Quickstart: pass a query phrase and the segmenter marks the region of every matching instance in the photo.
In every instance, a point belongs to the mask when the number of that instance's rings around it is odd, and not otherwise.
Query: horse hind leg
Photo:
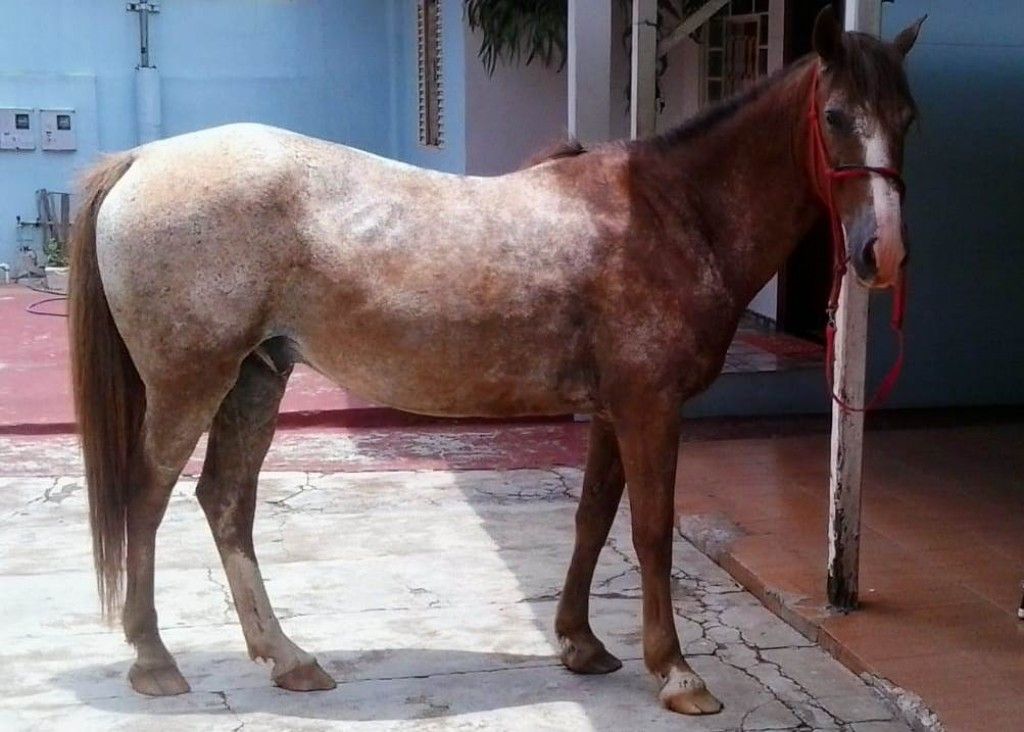
[[[197,489],[197,497],[208,519],[227,577],[235,605],[251,657],[273,660],[272,677],[276,685],[294,692],[335,688],[335,682],[317,663],[314,657],[300,648],[284,634],[269,601],[255,554],[252,535],[258,474],[274,433],[277,413],[291,367],[281,349],[275,349],[272,343],[259,354],[249,356],[242,364],[237,382],[222,403],[213,420],[205,461]]]
[[[189,686],[160,637],[154,601],[154,570],[156,533],[165,512],[172,489],[227,387],[219,392],[206,375],[205,383],[209,387],[201,394],[191,392],[189,399],[183,399],[178,388],[147,387],[147,403],[143,425],[141,454],[137,455],[132,494],[128,501],[126,521],[126,594],[122,620],[127,641],[135,646],[137,657],[128,674],[130,685],[139,693],[154,696],[165,696],[189,692]]]

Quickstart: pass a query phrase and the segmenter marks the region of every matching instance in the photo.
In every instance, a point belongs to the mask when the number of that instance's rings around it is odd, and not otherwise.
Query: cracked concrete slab
[[[592,626],[625,666],[607,677],[575,676],[558,664],[552,621],[572,545],[573,515],[582,477],[577,469],[550,470],[405,471],[321,474],[302,471],[262,475],[255,538],[269,593],[286,630],[340,682],[334,691],[295,695],[270,686],[268,667],[249,661],[213,543],[193,495],[194,481],[179,482],[158,538],[157,603],[164,638],[194,690],[181,698],[147,699],[133,693],[123,679],[132,657],[119,632],[100,623],[91,566],[84,490],[78,476],[0,478],[0,662],[0,729],[138,729],[142,723],[172,730],[391,729],[658,730],[907,730],[879,694],[779,620],[680,535],[674,547],[673,597],[682,644],[693,665],[726,704],[721,715],[684,719],[658,707],[655,682],[643,669],[640,628],[640,580],[626,515],[619,515],[596,572]]]

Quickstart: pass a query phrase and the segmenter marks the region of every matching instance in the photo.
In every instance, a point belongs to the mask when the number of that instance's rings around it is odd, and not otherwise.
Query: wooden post
[[[631,138],[636,139],[652,135],[656,128],[656,87],[657,29],[657,0],[633,0],[632,19],[631,94],[630,118],[631,122]]]
[[[828,571],[827,590],[829,603],[834,607],[845,610],[855,609],[858,601],[858,591],[863,435],[863,413],[847,411],[833,402],[832,413]],[[868,293],[857,281],[851,270],[845,277],[838,306],[834,376],[835,390],[844,402],[854,407],[863,407],[865,399],[865,372],[867,345]],[[846,0],[845,29],[880,34],[881,0]]]
[[[696,31],[702,26],[716,13],[730,1],[728,0],[707,0],[703,5],[689,14],[659,45],[660,53],[666,53],[684,39]]]
[[[601,142],[611,138],[611,61],[612,39],[612,0],[568,0],[567,63],[568,99],[568,130],[570,135],[582,142]]]

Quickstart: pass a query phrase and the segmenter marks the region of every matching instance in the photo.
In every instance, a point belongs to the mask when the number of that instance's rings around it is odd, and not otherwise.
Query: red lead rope
[[[827,308],[826,349],[825,370],[830,396],[844,411],[863,412],[874,408],[886,400],[896,385],[904,363],[903,323],[906,303],[906,274],[902,267],[895,288],[890,326],[896,336],[898,351],[896,358],[875,394],[864,408],[849,405],[841,395],[836,394],[834,386],[835,338],[836,328],[835,317],[848,260],[844,231],[834,197],[834,186],[837,181],[879,175],[893,182],[899,190],[902,199],[905,192],[905,185],[899,172],[893,168],[858,165],[835,166],[831,163],[823,135],[817,101],[820,72],[820,67],[815,65],[812,78],[809,108],[809,156],[812,180],[818,195],[828,211],[833,249],[833,280]]]

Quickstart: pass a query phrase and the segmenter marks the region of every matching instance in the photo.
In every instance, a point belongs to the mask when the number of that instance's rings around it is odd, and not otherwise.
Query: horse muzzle
[[[888,231],[889,227],[879,226],[871,212],[858,217],[847,233],[847,253],[851,265],[859,281],[866,287],[877,289],[889,288],[895,284],[906,256],[899,226],[895,231]]]

